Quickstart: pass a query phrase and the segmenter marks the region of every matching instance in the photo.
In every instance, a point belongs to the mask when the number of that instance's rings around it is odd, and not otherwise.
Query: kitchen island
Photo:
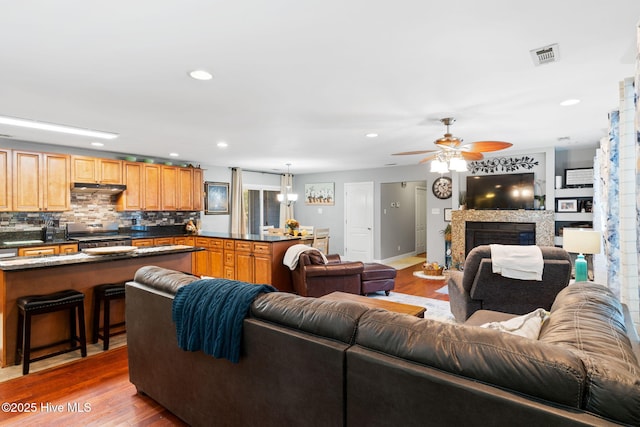
[[[203,249],[184,245],[169,245],[146,248],[139,248],[131,252],[107,255],[89,255],[85,253],[32,257],[23,257],[0,260],[0,308],[1,312],[0,337],[0,354],[2,367],[14,364],[17,333],[18,311],[16,304],[18,298],[28,295],[47,294],[65,289],[73,289],[85,293],[85,324],[88,343],[92,341],[91,328],[93,317],[93,295],[92,288],[99,284],[124,282],[133,279],[135,272],[144,265],[153,265],[184,272],[192,272],[192,255]],[[32,325],[32,348],[69,337],[67,313],[59,312],[34,317]],[[112,323],[124,320],[124,300],[112,302],[111,311]]]

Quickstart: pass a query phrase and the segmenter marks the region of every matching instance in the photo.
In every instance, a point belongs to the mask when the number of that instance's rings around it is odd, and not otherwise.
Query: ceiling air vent
[[[531,50],[530,52],[534,65],[538,66],[544,64],[555,62],[559,60],[559,48],[558,44],[554,44]]]

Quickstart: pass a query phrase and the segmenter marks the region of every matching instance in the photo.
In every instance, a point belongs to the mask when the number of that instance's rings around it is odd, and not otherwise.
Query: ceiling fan
[[[410,155],[435,153],[422,159],[419,163],[425,163],[433,160],[430,171],[444,173],[450,170],[462,171],[466,170],[466,161],[471,160],[482,160],[484,152],[491,152],[506,149],[514,144],[498,141],[481,141],[470,143],[463,143],[463,139],[453,136],[449,131],[449,127],[455,122],[455,118],[450,117],[439,119],[446,127],[446,134],[434,142],[440,151],[428,150],[424,150],[395,153],[392,155]]]

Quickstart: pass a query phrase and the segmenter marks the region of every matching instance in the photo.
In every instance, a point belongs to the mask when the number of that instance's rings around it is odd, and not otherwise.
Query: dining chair
[[[315,228],[313,236],[314,236],[312,247],[316,248],[325,254],[327,254],[329,250],[329,228]]]

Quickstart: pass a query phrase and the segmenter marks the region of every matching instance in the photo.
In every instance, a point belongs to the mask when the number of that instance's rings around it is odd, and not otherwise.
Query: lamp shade
[[[595,231],[591,229],[571,228],[563,228],[563,248],[568,252],[582,254],[596,254],[600,253],[601,239],[601,234],[599,231]]]

